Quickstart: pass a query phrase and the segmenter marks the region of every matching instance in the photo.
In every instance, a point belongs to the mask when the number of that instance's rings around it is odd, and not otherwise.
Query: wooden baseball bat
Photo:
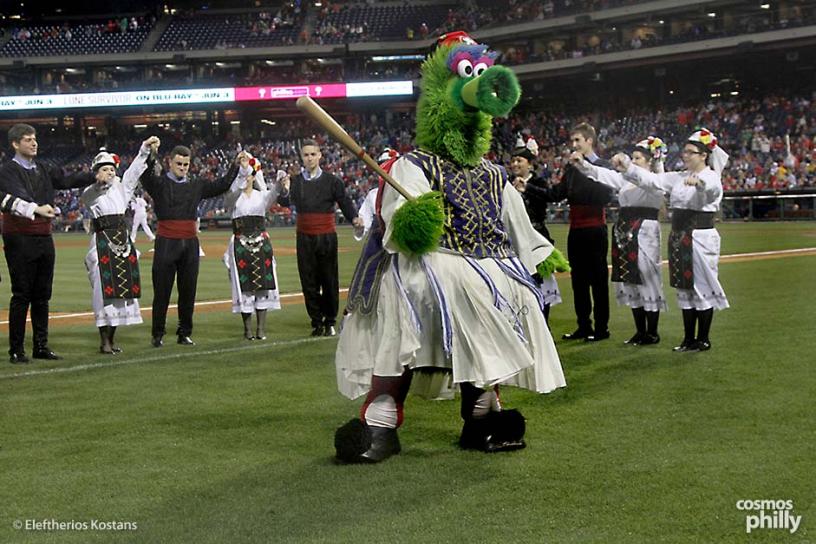
[[[370,156],[360,146],[335,120],[310,97],[302,96],[296,102],[297,107],[322,127],[332,136],[382,178],[405,198],[410,201],[415,200],[403,187]]]

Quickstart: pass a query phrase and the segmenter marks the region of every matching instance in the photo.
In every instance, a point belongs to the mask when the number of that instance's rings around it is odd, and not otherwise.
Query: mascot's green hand
[[[433,191],[419,196],[413,201],[408,201],[396,211],[392,219],[392,239],[400,251],[412,255],[421,255],[432,251],[436,248],[443,233],[444,215],[442,196],[439,192]]]
[[[557,249],[554,248],[552,253],[542,262],[537,265],[536,270],[541,277],[544,278],[549,277],[554,272],[568,272],[572,270],[569,263],[562,253]]]

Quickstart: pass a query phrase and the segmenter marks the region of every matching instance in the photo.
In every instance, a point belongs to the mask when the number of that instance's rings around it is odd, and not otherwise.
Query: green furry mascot
[[[494,116],[506,116],[520,99],[520,89],[515,75],[507,67],[491,64],[497,55],[483,45],[475,43],[460,32],[454,32],[441,39],[439,47],[427,58],[422,67],[421,95],[417,107],[416,143],[421,148],[463,166],[476,166],[489,151],[492,137],[492,120]],[[439,194],[422,194],[416,201],[408,202],[394,219],[394,239],[399,248],[406,253],[420,255],[437,249],[444,219],[443,202]],[[547,259],[538,265],[538,270],[545,277],[554,271],[565,272],[570,270],[569,265],[562,253],[556,249]],[[455,68],[459,77],[451,78],[451,68]]]
[[[415,393],[432,398],[452,396],[451,382],[460,392],[463,427],[459,442],[462,448],[490,452],[508,451],[524,447],[525,420],[517,410],[505,410],[498,397],[498,383],[509,383],[544,394],[565,385],[558,355],[544,318],[544,301],[531,274],[566,265],[555,260],[552,244],[532,228],[520,195],[509,183],[506,169],[485,159],[491,143],[493,116],[506,116],[520,99],[520,89],[513,71],[495,64],[497,54],[460,31],[442,36],[422,67],[421,95],[417,107],[416,149],[389,165],[390,173],[414,199],[405,199],[396,191],[381,185],[378,208],[379,215],[354,274],[349,295],[350,302],[336,352],[338,389],[350,399],[366,395],[359,417],[339,428],[334,436],[337,460],[349,463],[377,463],[402,451],[396,432],[403,420],[403,407],[410,385]]]

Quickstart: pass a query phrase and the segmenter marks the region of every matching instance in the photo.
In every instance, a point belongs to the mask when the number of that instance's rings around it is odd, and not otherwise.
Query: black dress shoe
[[[626,344],[637,345],[641,344],[646,334],[641,332],[636,332],[632,337],[624,342]]]
[[[153,336],[151,341],[151,345],[155,348],[159,348],[163,346],[163,337],[161,336]]]
[[[595,342],[603,340],[610,338],[610,334],[609,331],[604,331],[600,332],[596,332],[590,335],[585,338],[585,342]]]
[[[562,339],[567,340],[571,340],[584,339],[593,334],[592,330],[588,330],[580,328],[571,333],[567,333],[562,335]]]
[[[39,348],[33,351],[32,357],[36,359],[55,360],[60,360],[63,358],[52,351],[47,347],[42,347],[44,348]]]
[[[323,335],[328,337],[331,336],[336,336],[337,334],[336,330],[334,326],[325,326],[324,329]]]
[[[706,340],[697,340],[697,345],[698,351],[707,351],[711,349],[711,345],[710,341]]]
[[[639,343],[639,345],[652,345],[660,343],[660,336],[656,334],[652,335],[653,334],[646,333],[643,337]]]
[[[179,334],[177,341],[178,344],[183,345],[195,345],[194,341],[188,336],[180,335]]]
[[[26,364],[30,362],[29,358],[22,352],[14,353],[10,354],[10,360],[9,358],[10,363],[15,364]]]
[[[322,326],[317,326],[312,329],[311,335],[312,337],[316,337],[323,336],[324,332]]]
[[[675,346],[673,349],[674,352],[694,352],[699,351],[699,347],[698,343],[694,340],[688,341],[684,340],[679,346]]]

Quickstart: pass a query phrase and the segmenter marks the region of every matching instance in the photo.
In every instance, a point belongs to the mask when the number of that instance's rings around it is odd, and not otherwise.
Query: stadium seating
[[[265,13],[243,13],[245,14],[219,15],[197,14],[193,16],[178,16],[173,19],[154,47],[154,51],[192,50],[265,47],[295,44],[302,29],[302,19],[295,17],[278,18]]]
[[[151,23],[143,21],[134,30],[128,29],[123,31],[117,22],[110,22],[70,26],[30,26],[14,29],[10,38],[0,50],[0,57],[29,57],[97,54],[132,53],[138,51],[151,30]]]
[[[404,40],[412,37],[423,38],[421,28],[425,29],[425,35],[429,34],[430,30],[439,27],[445,20],[449,12],[456,5],[412,5],[407,3],[402,5],[387,5],[381,6],[355,5],[322,12],[313,35],[322,43],[347,43],[353,41]]]

